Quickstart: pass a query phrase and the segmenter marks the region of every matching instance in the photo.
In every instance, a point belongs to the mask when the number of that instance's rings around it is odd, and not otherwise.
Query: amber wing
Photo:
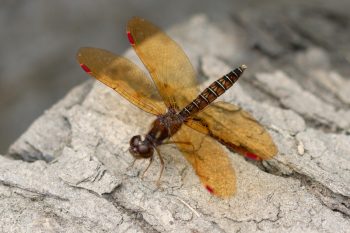
[[[264,127],[257,122],[249,113],[236,106],[235,105],[223,102],[217,102],[212,104],[196,115],[193,119],[189,120],[186,124],[190,127],[204,134],[208,134],[217,139],[229,147],[250,157],[255,155],[262,159],[269,159],[277,154],[277,148],[269,134]]]
[[[204,134],[198,132],[184,125],[183,125],[181,129],[172,137],[175,142],[178,141],[177,146],[184,155],[187,160],[192,166],[201,181],[208,191],[217,196],[224,197],[228,197],[234,194],[236,187],[235,185],[236,181],[235,174],[227,154],[222,146],[212,138]],[[180,142],[190,142],[192,145],[185,144]]]
[[[77,54],[77,59],[83,69],[98,80],[116,91],[125,98],[138,107],[147,112],[158,115],[165,113],[166,108],[153,83],[140,68],[128,59],[118,56],[108,51],[102,49],[83,47],[85,48],[80,48]]]
[[[168,107],[174,107],[180,110],[193,100],[198,94],[196,78],[196,74],[188,58],[179,45],[153,24],[143,19],[135,17],[128,22],[127,31],[130,43],[134,48],[137,54],[149,72],[155,83],[159,92],[167,106]]]

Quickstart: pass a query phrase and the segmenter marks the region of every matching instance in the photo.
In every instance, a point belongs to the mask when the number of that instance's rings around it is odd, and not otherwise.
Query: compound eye
[[[140,154],[144,154],[147,155],[151,153],[153,148],[151,146],[147,145],[139,145],[138,147],[138,151]]]
[[[141,140],[141,136],[139,135],[135,135],[137,136],[133,136],[130,141],[130,145],[133,146],[138,146],[136,145],[140,144]]]

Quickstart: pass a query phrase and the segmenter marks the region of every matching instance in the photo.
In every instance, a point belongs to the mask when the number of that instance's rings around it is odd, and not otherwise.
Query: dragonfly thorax
[[[157,119],[153,122],[152,127],[146,136],[155,146],[159,145],[163,143],[163,141],[169,138],[177,132],[180,128],[184,121],[182,116],[178,115],[176,111],[173,109],[168,109],[170,110],[166,113],[157,117]]]

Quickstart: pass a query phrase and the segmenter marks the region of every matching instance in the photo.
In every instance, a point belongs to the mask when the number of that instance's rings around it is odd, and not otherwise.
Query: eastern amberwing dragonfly
[[[164,168],[164,162],[158,147],[164,144],[174,143],[192,166],[208,191],[217,196],[226,197],[232,195],[235,191],[235,174],[227,154],[218,141],[245,156],[259,160],[272,158],[278,151],[267,131],[247,112],[235,105],[220,101],[212,103],[235,83],[247,67],[242,65],[215,81],[203,91],[199,92],[195,71],[186,55],[179,45],[153,24],[143,19],[135,17],[130,20],[127,25],[127,35],[130,43],[149,72],[153,82],[139,67],[129,60],[102,49],[85,47],[78,50],[77,59],[83,70],[117,92],[140,109],[157,116],[149,132],[143,137],[138,135],[131,138],[129,152],[137,159],[146,158],[151,159],[145,172],[153,161],[154,151],[158,155],[161,165],[158,183]]]

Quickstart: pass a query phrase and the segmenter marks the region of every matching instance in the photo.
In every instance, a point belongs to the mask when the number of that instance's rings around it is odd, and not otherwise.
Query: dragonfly
[[[253,118],[251,114],[245,111],[241,107],[222,101],[212,102],[228,90],[239,78],[247,67],[242,65],[219,78],[200,93],[195,71],[189,59],[180,46],[158,27],[145,19],[134,17],[127,23],[127,36],[131,45],[149,73],[151,78],[140,68],[130,60],[99,48],[84,47],[80,48],[77,54],[77,59],[82,69],[102,83],[111,88],[140,109],[155,116],[154,120],[148,132],[145,136],[138,135],[131,137],[129,151],[135,159],[149,159],[149,164],[144,172],[149,168],[156,154],[159,159],[161,168],[159,173],[158,184],[164,169],[164,161],[159,149],[161,145],[174,143],[195,171],[201,182],[210,193],[219,197],[231,197],[236,191],[236,177],[227,151],[223,146],[256,160],[263,160],[272,158],[277,152],[277,148],[267,130]]]

